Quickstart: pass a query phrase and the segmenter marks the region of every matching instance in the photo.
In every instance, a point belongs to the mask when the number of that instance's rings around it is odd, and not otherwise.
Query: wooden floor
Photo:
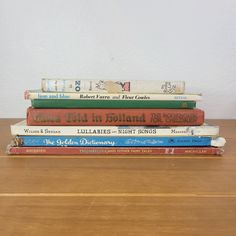
[[[100,235],[104,236],[123,235],[143,235],[147,236],[151,235],[206,236],[211,235],[236,236],[236,120],[212,120],[207,123],[221,126],[221,135],[227,139],[224,157],[206,157],[202,156],[194,157],[163,157],[159,156],[143,157],[132,156],[126,157],[110,156],[104,157],[100,156],[62,157],[5,156],[6,145],[11,141],[10,130],[9,126],[17,121],[13,119],[0,119],[0,126],[0,235],[6,236],[37,235],[45,236],[50,235]]]

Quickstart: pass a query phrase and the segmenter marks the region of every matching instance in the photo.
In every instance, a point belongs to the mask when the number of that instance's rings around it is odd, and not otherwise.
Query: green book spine
[[[31,101],[32,107],[37,108],[182,108],[191,109],[196,107],[196,102],[194,101],[160,101],[152,100],[146,101],[134,100],[130,101],[118,100],[77,100],[69,99],[71,100],[57,99],[34,99],[32,100]]]

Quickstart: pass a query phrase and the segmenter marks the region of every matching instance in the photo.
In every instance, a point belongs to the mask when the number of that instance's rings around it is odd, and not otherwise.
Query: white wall
[[[40,87],[40,77],[49,77],[125,79],[185,80],[188,92],[204,93],[204,100],[197,106],[205,110],[207,118],[236,118],[236,0],[230,0],[74,0],[0,0],[0,82],[1,86],[0,101],[0,117],[25,117],[25,112],[30,103],[22,98],[26,89],[36,89]]]

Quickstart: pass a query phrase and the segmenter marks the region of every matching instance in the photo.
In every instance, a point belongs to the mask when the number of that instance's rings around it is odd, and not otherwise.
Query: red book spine
[[[11,155],[186,155],[223,155],[223,148],[209,147],[159,147],[144,148],[136,147],[89,147],[42,147],[13,147],[9,146],[6,152]]]
[[[185,126],[202,125],[204,122],[204,111],[199,109],[81,109],[38,109],[30,107],[27,111],[27,124],[30,125],[52,126],[63,125],[79,125],[88,126],[92,125],[111,126],[129,125],[136,126],[148,125],[155,126]]]

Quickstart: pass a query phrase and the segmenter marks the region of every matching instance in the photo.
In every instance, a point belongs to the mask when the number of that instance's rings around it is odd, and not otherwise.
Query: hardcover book
[[[111,137],[101,136],[97,137],[89,136],[86,137],[82,136],[16,136],[12,142],[12,146],[60,146],[86,146],[99,147],[103,146],[122,147],[135,147],[133,146],[142,147],[159,147],[163,146],[166,147],[173,146],[171,147],[180,146],[206,146],[223,147],[225,143],[225,139],[221,137],[214,138],[210,137],[192,136],[168,137],[125,137],[121,136],[117,137]]]
[[[120,155],[177,155],[182,155],[186,156],[197,155],[199,156],[204,155],[223,155],[223,148],[215,147],[147,147],[149,148],[141,147],[15,147],[9,145],[7,148],[7,154],[12,155],[56,155],[57,157],[61,155]]]
[[[27,124],[30,125],[53,126],[57,125],[82,126],[118,126],[122,125],[127,126],[169,126],[189,126],[202,125],[204,122],[204,112],[199,109],[42,109],[44,108],[38,109],[29,107],[27,111]]]
[[[71,92],[94,93],[173,93],[180,94],[184,93],[185,89],[185,85],[184,81],[169,81],[135,80],[125,80],[127,81],[122,80],[118,81],[112,80],[90,80],[68,79],[48,79],[44,78],[46,79],[42,79],[41,84],[42,91],[49,92]]]
[[[134,93],[127,94],[109,93],[103,94],[105,93],[88,93],[66,92],[43,92],[39,90],[26,90],[24,95],[25,99],[31,99],[29,100],[38,99],[61,99],[88,100],[93,100],[102,101],[107,100],[134,101],[132,100],[145,101],[155,100],[162,101],[201,101],[202,99],[202,95],[200,94],[156,94],[146,93],[140,94],[142,93],[136,94],[138,93],[132,94]]]
[[[171,101],[155,100],[89,100],[67,99],[32,99],[31,102],[32,107],[37,108],[166,108],[191,109],[196,107],[196,101],[179,101],[175,100]]]
[[[13,136],[20,135],[36,135],[69,136],[104,136],[102,135],[110,136],[219,136],[219,126],[211,126],[206,124],[199,126],[28,126],[26,123],[26,119],[11,126],[11,133]]]

